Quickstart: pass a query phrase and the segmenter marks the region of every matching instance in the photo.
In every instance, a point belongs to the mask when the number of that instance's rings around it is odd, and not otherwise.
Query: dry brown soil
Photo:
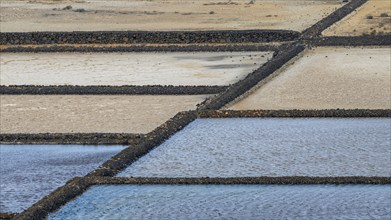
[[[164,53],[146,52],[144,53],[2,53],[0,57],[0,85],[81,85],[85,86],[92,85],[110,85],[114,86],[125,85],[228,85],[239,81],[269,60],[272,56],[272,52],[176,52]]]
[[[391,57],[390,48],[317,48],[303,52],[300,59],[291,62],[278,71],[269,78],[262,82],[254,89],[238,99],[236,103],[228,105],[230,109],[239,110],[264,109],[335,109],[339,108],[348,109],[391,109]]]
[[[100,0],[1,0],[1,32],[57,31],[73,31],[148,30],[209,30],[232,29],[238,30],[249,29],[285,29],[301,31],[309,27],[343,5],[340,0],[266,0],[262,1],[256,0],[254,4],[249,4],[252,0],[201,0],[197,1],[167,0],[144,1],[140,0],[116,0],[112,1]],[[71,6],[70,10],[65,8]]]
[[[370,0],[354,12],[339,22],[333,25],[329,28],[324,31],[322,35],[329,36],[358,36],[363,35],[372,34],[376,35],[381,34],[391,33],[391,0]]]
[[[163,96],[159,95],[153,96],[144,95],[140,96],[112,95],[103,96],[85,95],[0,95],[1,104],[0,113],[0,133],[89,133],[93,132],[102,133],[146,133],[151,131],[179,112],[196,108],[196,105],[205,99],[208,95],[178,96]]]

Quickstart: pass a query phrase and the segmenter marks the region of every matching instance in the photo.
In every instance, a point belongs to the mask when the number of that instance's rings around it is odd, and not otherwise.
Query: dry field
[[[196,108],[196,104],[201,102],[208,96],[204,95],[184,96],[161,96],[157,95],[153,96],[111,96],[66,95],[62,96],[58,95],[46,95],[42,96],[32,95],[21,95],[17,96],[7,95],[1,95],[1,115],[0,117],[1,121],[0,133],[106,133],[146,133],[151,131],[179,112]]]
[[[233,29],[237,30],[250,29],[284,29],[302,31],[343,5],[340,0],[323,0],[319,1],[309,0],[284,1],[278,0],[254,1],[254,4],[250,4],[251,0],[217,0],[213,1],[207,0],[194,1],[168,0],[145,1],[137,0],[118,0],[114,1],[94,0],[1,0],[1,32],[60,31],[113,31],[136,30],[160,31],[165,30],[210,30]]]
[[[322,35],[329,36],[358,36],[366,34],[380,34],[391,33],[391,0],[369,0],[368,2],[359,8],[354,12],[324,31]]]
[[[176,52],[174,53],[54,53],[3,53],[0,58],[1,62],[0,69],[1,73],[0,78],[0,85],[80,85],[84,86],[93,85],[109,85],[113,86],[124,85],[172,85],[176,86],[191,85],[228,85],[240,80],[266,62],[272,57],[272,52],[210,52],[182,53]]]
[[[340,108],[353,109],[357,108],[362,109],[391,109],[391,56],[389,48],[317,48],[303,53],[301,58],[288,64],[280,71],[274,74],[274,78],[270,77],[270,81],[261,86],[257,89],[247,94],[248,96],[234,104],[230,109],[238,110],[257,109],[333,109]]]

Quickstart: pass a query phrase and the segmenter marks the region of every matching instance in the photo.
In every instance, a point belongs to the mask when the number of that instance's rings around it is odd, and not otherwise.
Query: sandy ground
[[[389,48],[316,48],[303,53],[301,57],[292,64],[292,62],[286,66],[280,71],[275,73],[277,75],[264,85],[260,84],[258,89],[254,89],[240,98],[238,102],[233,105],[227,105],[231,109],[239,110],[252,109],[334,109],[338,108],[353,109],[357,108],[362,109],[391,109],[391,54]]]
[[[355,12],[345,18],[324,31],[322,35],[329,36],[357,36],[365,34],[374,34],[391,33],[391,0],[370,0]]]
[[[7,85],[121,85],[229,85],[241,79],[265,63],[272,57],[272,52],[227,52],[223,53],[215,52],[199,52],[195,53],[53,53],[1,53],[0,60],[0,85]]]
[[[251,0],[217,0],[213,1],[207,0],[192,1],[174,0],[159,0],[153,1],[129,0],[106,1],[102,0],[1,0],[1,32],[59,31],[142,30],[199,30],[240,29],[285,29],[301,31],[309,27],[343,5],[340,0],[298,0],[294,1],[276,0],[257,1],[253,4],[249,4]],[[73,8],[66,10],[65,7],[69,5]]]
[[[47,95],[43,96],[25,95],[16,96],[8,95],[1,95],[0,133],[88,133],[92,132],[103,133],[146,133],[151,131],[160,125],[180,111],[195,109],[197,103],[201,102],[208,96],[204,95],[190,96],[101,96],[75,95]]]
[[[95,146],[51,145],[0,145],[0,157],[1,161],[0,178],[1,191],[0,198],[0,212],[7,212],[11,213],[20,212],[24,210],[48,194],[64,184],[73,177],[86,175],[110,158],[126,147],[119,146]]]
[[[285,176],[391,176],[391,171],[387,168],[391,166],[389,155],[391,154],[390,142],[391,119],[375,119],[367,118],[363,119],[301,118],[232,118],[230,119],[199,119],[193,122],[159,146],[132,164],[118,175],[128,177],[232,177]]]
[[[293,220],[308,219],[388,219],[391,214],[391,197],[389,185],[138,185],[104,185],[92,187],[78,198],[70,202],[58,211],[49,216],[48,220],[79,219],[129,219],[129,215],[135,219],[243,219],[251,220],[268,219],[289,219]]]

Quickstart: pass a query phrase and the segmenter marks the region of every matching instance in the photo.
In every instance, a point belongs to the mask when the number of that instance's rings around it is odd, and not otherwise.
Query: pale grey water
[[[267,176],[391,176],[391,119],[386,118],[249,118],[233,118],[229,119],[198,119],[173,136],[158,147],[134,163],[117,176],[152,177],[224,177]]]
[[[76,219],[160,219],[268,219],[387,219],[391,219],[391,185],[385,185],[187,185],[106,185],[104,186],[94,186],[78,198],[70,202],[57,212],[49,216],[49,220]]]
[[[73,177],[85,175],[125,148],[121,146],[97,146],[57,145],[0,145],[0,192],[0,212],[20,212],[32,205],[46,195],[64,184]]]

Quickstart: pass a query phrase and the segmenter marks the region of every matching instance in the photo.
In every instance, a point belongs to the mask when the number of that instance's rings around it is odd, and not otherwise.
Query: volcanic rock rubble
[[[391,15],[387,0],[263,1],[199,1],[186,4],[182,1],[118,1],[108,4],[104,1],[19,1],[5,0],[2,4],[0,43],[1,64],[0,87],[0,114],[1,180],[0,219],[249,219],[316,219],[320,218],[391,219],[391,84],[391,32],[389,19]]]

